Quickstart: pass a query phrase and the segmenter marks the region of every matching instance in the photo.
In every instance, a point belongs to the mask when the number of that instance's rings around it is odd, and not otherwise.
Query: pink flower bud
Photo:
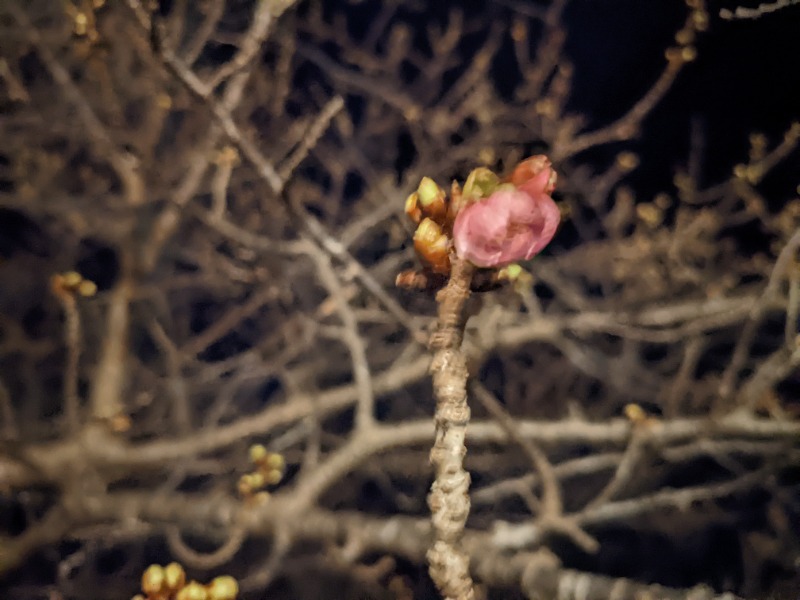
[[[555,188],[557,177],[556,172],[552,169],[550,160],[544,155],[535,155],[517,164],[509,179],[516,187],[527,191],[533,195],[542,192],[548,194],[552,193]]]
[[[513,187],[502,187],[486,198],[467,205],[458,212],[453,228],[453,239],[458,256],[480,267],[490,267],[503,266],[516,261],[531,258],[542,250],[552,239],[560,221],[559,208],[548,194],[554,189],[555,174],[545,156],[522,162],[512,177]]]

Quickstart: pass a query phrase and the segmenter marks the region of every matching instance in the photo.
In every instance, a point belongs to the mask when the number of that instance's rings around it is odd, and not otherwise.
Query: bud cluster
[[[269,493],[263,489],[269,485],[276,485],[282,480],[285,469],[285,459],[281,454],[269,452],[262,444],[253,444],[249,450],[249,458],[255,468],[252,472],[246,473],[240,477],[238,484],[238,493],[248,502],[263,503],[269,499]]]
[[[51,287],[54,293],[59,297],[70,296],[77,294],[84,297],[90,297],[95,295],[97,291],[97,286],[94,282],[84,278],[81,274],[75,271],[68,272],[54,275],[51,280]]]
[[[186,575],[184,569],[179,563],[174,562],[164,566],[155,564],[151,565],[144,571],[141,581],[141,587],[143,594],[138,594],[131,600],[236,600],[238,593],[238,583],[233,577],[226,575],[217,577],[207,584],[202,584],[196,581],[186,581]]]

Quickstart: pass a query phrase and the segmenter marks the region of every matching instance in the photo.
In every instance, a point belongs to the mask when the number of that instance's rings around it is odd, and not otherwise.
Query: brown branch
[[[561,489],[554,468],[541,448],[528,439],[521,436],[513,417],[505,410],[497,399],[479,382],[473,381],[472,386],[476,397],[492,416],[508,434],[510,439],[521,447],[539,475],[542,487],[542,515],[555,519],[563,514],[563,504],[561,496]]]
[[[800,0],[774,0],[776,1],[761,3],[756,8],[751,8],[740,6],[733,11],[725,8],[719,10],[720,17],[727,20],[742,19],[756,19],[766,14],[780,10],[794,4],[797,4]]]
[[[62,306],[65,315],[64,338],[67,353],[62,386],[65,418],[67,431],[74,434],[80,428],[80,401],[78,392],[79,378],[79,365],[81,350],[81,321],[74,293],[64,290],[57,290],[56,295]]]
[[[298,145],[285,158],[279,168],[279,175],[284,180],[288,180],[297,166],[307,157],[311,149],[315,147],[335,116],[344,108],[344,101],[341,96],[336,96],[329,100],[308,128],[305,134]]]
[[[230,562],[241,548],[246,538],[246,529],[237,526],[233,527],[227,540],[218,548],[211,552],[199,552],[186,545],[183,539],[179,528],[173,525],[166,527],[165,537],[170,549],[178,560],[185,565],[197,569],[210,570]]]
[[[286,522],[282,503],[267,504],[262,509],[244,512],[239,501],[233,498],[178,494],[154,503],[150,494],[122,492],[88,504],[71,527],[76,528],[100,522],[139,519],[144,521],[178,523],[190,530],[202,523],[208,531],[216,531],[223,537],[236,520],[241,519],[251,536],[275,535],[276,544],[287,544],[285,527],[290,527],[293,539],[321,543],[344,539],[357,539],[364,552],[390,553],[414,561],[421,559],[432,537],[430,520],[396,516],[379,518],[352,512],[334,512],[318,509],[307,510],[302,518]],[[504,546],[496,544],[496,536],[490,532],[468,531],[464,537],[464,543],[475,571],[488,584],[504,588],[521,587],[530,597],[561,598],[568,600],[639,600],[650,597],[666,600],[736,600],[732,594],[717,595],[703,586],[682,590],[647,584],[628,579],[616,579],[561,568],[557,559],[548,553],[522,551],[510,556]],[[286,551],[277,553],[282,557]]]
[[[90,406],[92,418],[99,420],[108,420],[123,413],[123,390],[127,379],[128,339],[130,320],[130,304],[133,291],[133,284],[129,274],[124,273],[110,294],[105,326],[105,337],[90,393]]]
[[[358,321],[353,310],[345,296],[343,286],[334,270],[329,256],[313,245],[309,244],[309,252],[317,267],[317,271],[321,280],[333,299],[343,327],[342,339],[347,347],[351,358],[353,376],[357,392],[356,427],[357,431],[374,426],[374,393],[365,344],[358,329]]]
[[[774,301],[780,289],[781,282],[787,275],[787,270],[791,267],[800,248],[800,228],[791,237],[781,251],[773,267],[766,286],[758,299],[754,300],[750,308],[748,316],[737,342],[730,362],[722,376],[719,388],[719,397],[724,407],[735,392],[735,384],[742,368],[747,360],[755,336],[769,305]],[[728,409],[735,408],[728,405]]]
[[[264,2],[257,3],[249,29],[242,39],[239,45],[239,51],[229,60],[216,70],[207,85],[208,89],[213,90],[221,83],[233,75],[245,69],[254,59],[261,48],[268,35],[269,29],[274,17],[274,2]]]
[[[465,308],[475,267],[465,259],[453,258],[451,275],[447,286],[436,295],[439,306],[437,330],[431,335],[430,346],[434,353],[430,369],[432,375],[436,409],[434,420],[436,428],[435,441],[430,457],[436,473],[428,500],[436,539],[427,555],[430,574],[443,596],[449,600],[470,600],[474,598],[473,582],[469,572],[469,561],[459,543],[469,513],[470,503],[468,493],[470,477],[463,467],[463,459],[466,452],[465,438],[470,416],[466,388],[468,375],[466,361],[461,346],[466,319]]]

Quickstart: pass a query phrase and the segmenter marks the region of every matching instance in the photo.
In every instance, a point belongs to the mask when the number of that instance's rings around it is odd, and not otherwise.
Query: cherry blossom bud
[[[423,177],[417,189],[418,200],[418,204],[424,216],[428,217],[441,224],[443,218],[447,211],[446,195],[444,190],[439,187],[430,177]]]
[[[512,184],[519,189],[523,189],[532,195],[536,195],[540,193],[551,194],[555,188],[557,175],[552,168],[550,160],[544,155],[537,155],[522,161],[516,166],[509,179]]]
[[[499,179],[495,173],[485,167],[481,167],[473,170],[469,175],[465,183],[462,193],[465,198],[469,200],[473,200],[487,197],[493,193],[500,184]]]
[[[450,269],[450,263],[448,253],[448,238],[443,232],[442,227],[430,218],[425,218],[419,225],[414,236],[414,246],[417,253],[431,268],[435,273],[448,274]]]
[[[536,156],[519,163],[510,177],[511,186],[502,185],[487,198],[466,205],[458,212],[453,229],[453,239],[458,256],[480,267],[492,267],[503,266],[518,260],[529,259],[542,250],[552,239],[560,221],[559,208],[548,194],[554,190],[556,176],[546,156]]]

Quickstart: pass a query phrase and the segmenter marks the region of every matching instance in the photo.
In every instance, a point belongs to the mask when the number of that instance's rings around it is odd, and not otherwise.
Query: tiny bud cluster
[[[141,579],[141,586],[142,594],[138,594],[131,600],[236,600],[238,593],[238,583],[233,577],[226,575],[217,577],[207,584],[203,584],[193,580],[187,582],[184,568],[178,563],[174,562],[164,566],[154,564],[149,566],[144,572]]]
[[[285,459],[281,454],[270,452],[261,444],[253,444],[249,450],[249,457],[255,468],[252,472],[246,473],[240,477],[237,487],[240,495],[247,501],[260,504],[269,500],[269,493],[262,489],[270,485],[276,485],[282,480],[285,469]]]

